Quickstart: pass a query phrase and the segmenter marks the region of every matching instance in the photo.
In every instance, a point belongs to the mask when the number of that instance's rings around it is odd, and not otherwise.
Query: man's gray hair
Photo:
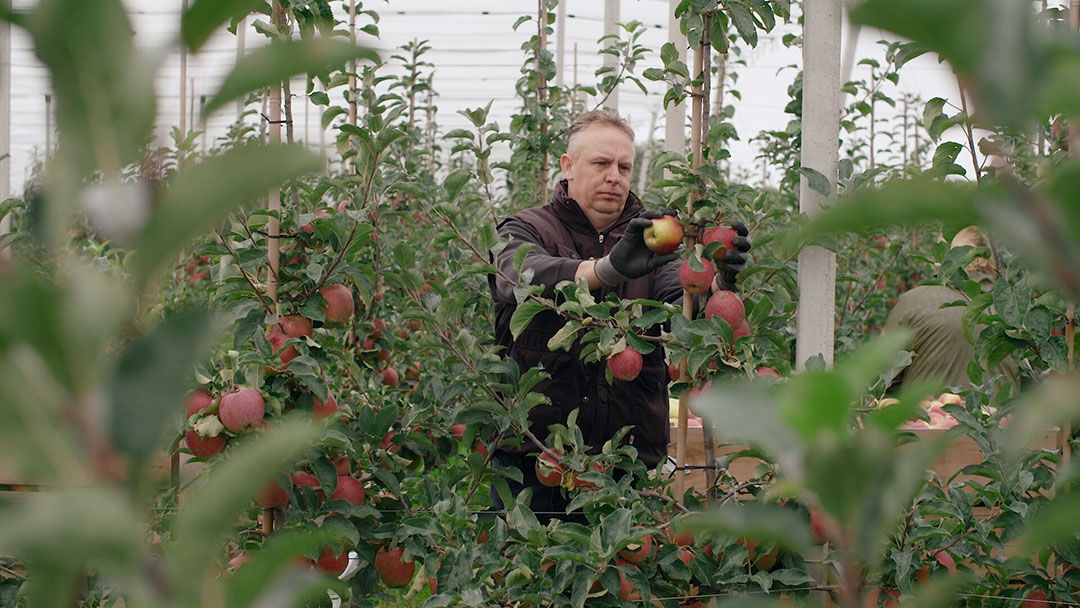
[[[589,127],[597,125],[614,127],[626,133],[632,142],[635,138],[635,134],[629,123],[622,118],[616,111],[605,108],[587,112],[577,117],[569,128],[567,142],[567,154],[573,157],[577,155],[577,148],[575,144],[576,136]]]

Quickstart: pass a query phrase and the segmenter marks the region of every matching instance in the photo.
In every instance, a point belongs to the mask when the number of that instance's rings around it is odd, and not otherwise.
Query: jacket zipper
[[[604,245],[605,236],[603,233],[599,233],[598,236],[599,246],[600,244],[599,256],[597,257],[602,257],[604,254],[604,248],[603,243]]]

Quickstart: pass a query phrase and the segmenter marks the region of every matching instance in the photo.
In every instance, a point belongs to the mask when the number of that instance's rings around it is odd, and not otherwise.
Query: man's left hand
[[[716,262],[718,287],[725,290],[735,290],[738,275],[745,267],[749,260],[749,251],[752,245],[752,240],[744,223],[735,222],[730,225],[738,236],[733,239],[734,248],[727,251],[723,259]]]

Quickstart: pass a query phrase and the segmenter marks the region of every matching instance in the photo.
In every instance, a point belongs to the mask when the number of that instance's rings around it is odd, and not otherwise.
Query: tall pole
[[[838,0],[807,0],[804,6],[804,37],[803,52],[804,80],[801,166],[814,170],[827,178],[829,187],[825,194],[812,189],[806,176],[802,176],[800,186],[800,212],[812,216],[820,212],[826,201],[835,191],[835,179],[837,174],[839,127],[841,107],[840,57],[841,5]],[[796,351],[796,367],[803,369],[807,360],[820,355],[828,366],[832,365],[834,356],[836,255],[820,246],[808,246],[799,253],[798,264],[799,302],[797,316]]]
[[[180,66],[179,81],[180,79],[178,110],[179,112],[179,120],[178,129],[181,137],[186,137],[187,131],[186,113],[187,111],[187,65],[188,59],[186,46],[181,44],[180,55]],[[181,15],[187,12],[188,4],[188,0],[181,0]]]
[[[652,161],[653,151],[654,134],[657,126],[659,108],[654,108],[651,114],[650,126],[646,138],[646,142],[639,171],[637,187],[637,191],[639,195],[644,192],[648,185],[649,167]]]
[[[665,116],[665,150],[682,156],[686,155],[685,134],[686,107],[684,102],[668,107]],[[678,50],[678,60],[686,63],[687,40],[681,31],[678,20],[675,16],[675,10],[680,0],[669,0],[668,21],[668,40]]]
[[[201,118],[201,148],[203,152],[206,152],[208,148],[208,139],[207,135],[208,129],[207,120],[204,111],[207,99],[205,95],[199,95],[199,114]]]
[[[357,62],[350,62],[349,69],[348,94],[349,111],[348,116],[348,124],[352,125],[356,125],[358,120],[358,102],[356,98],[357,92],[357,79],[356,74]],[[356,40],[356,0],[350,0],[349,7],[349,22],[350,42],[355,44]],[[355,157],[351,156],[343,168],[346,173],[351,173],[350,169],[353,165]]]
[[[237,26],[237,41],[235,61],[234,65],[238,65],[242,60],[245,54],[246,34],[246,25],[247,21],[246,17],[240,20]],[[236,101],[236,119],[238,122],[241,118],[244,110],[244,101],[242,97]]]
[[[11,24],[7,21],[0,21],[0,201],[6,200],[11,195],[10,188],[11,162],[10,157],[10,118],[11,110],[10,97],[11,89],[10,85],[11,75]],[[0,252],[0,271],[8,266],[11,258],[9,247],[1,247]],[[0,235],[10,232],[10,217],[4,217],[0,222]],[[10,9],[11,0],[0,0],[0,9]]]
[[[51,93],[46,93],[44,97],[45,111],[45,139],[44,160],[47,162],[52,153],[52,136],[53,132],[52,121],[52,97]]]
[[[543,55],[546,51],[548,11],[544,0],[538,0],[538,30],[537,45],[535,52],[537,83],[537,98],[539,109],[541,113],[539,130],[542,143],[542,162],[539,180],[539,200],[542,204],[547,201],[547,194],[549,167],[549,155],[546,142],[548,130],[547,109],[548,96],[547,91],[547,81],[542,69],[543,61]]]
[[[617,24],[619,19],[620,9],[620,0],[605,0],[604,9],[604,36],[613,35],[618,36]],[[603,106],[618,111],[619,106],[618,85],[617,82]],[[609,54],[604,54],[603,65],[612,70],[608,73],[614,77],[617,73],[619,59],[613,55]]]
[[[566,13],[568,0],[559,0],[557,11],[556,36],[556,85],[561,88],[564,87],[565,77],[565,35]]]
[[[578,101],[578,66],[579,68],[578,59],[578,44],[575,42],[573,46],[573,85],[572,106],[576,106]]]
[[[691,107],[691,134],[692,166],[695,171],[702,165],[703,89],[702,85],[705,62],[705,56],[708,52],[708,47],[703,44],[695,49],[693,77],[696,84],[693,89]],[[686,452],[688,441],[688,395],[685,393],[680,396],[678,408],[678,425],[676,439],[676,464],[678,473],[676,479],[676,496],[681,499],[686,489]],[[690,321],[694,318],[695,299],[693,295],[684,291],[683,298],[683,309],[685,317]],[[688,197],[687,215],[692,217],[694,203],[701,198],[701,191],[693,190]],[[692,248],[694,244],[692,236],[687,244],[687,248]],[[686,372],[682,371],[682,380],[686,379]]]

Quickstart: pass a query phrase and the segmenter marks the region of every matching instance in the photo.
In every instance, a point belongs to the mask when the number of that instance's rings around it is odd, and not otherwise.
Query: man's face
[[[564,154],[561,158],[562,171],[568,182],[568,194],[576,200],[595,228],[601,230],[613,224],[621,214],[628,196],[635,154],[633,142],[627,134],[616,127],[605,125],[592,125],[576,135],[574,149],[570,150],[574,155]]]

